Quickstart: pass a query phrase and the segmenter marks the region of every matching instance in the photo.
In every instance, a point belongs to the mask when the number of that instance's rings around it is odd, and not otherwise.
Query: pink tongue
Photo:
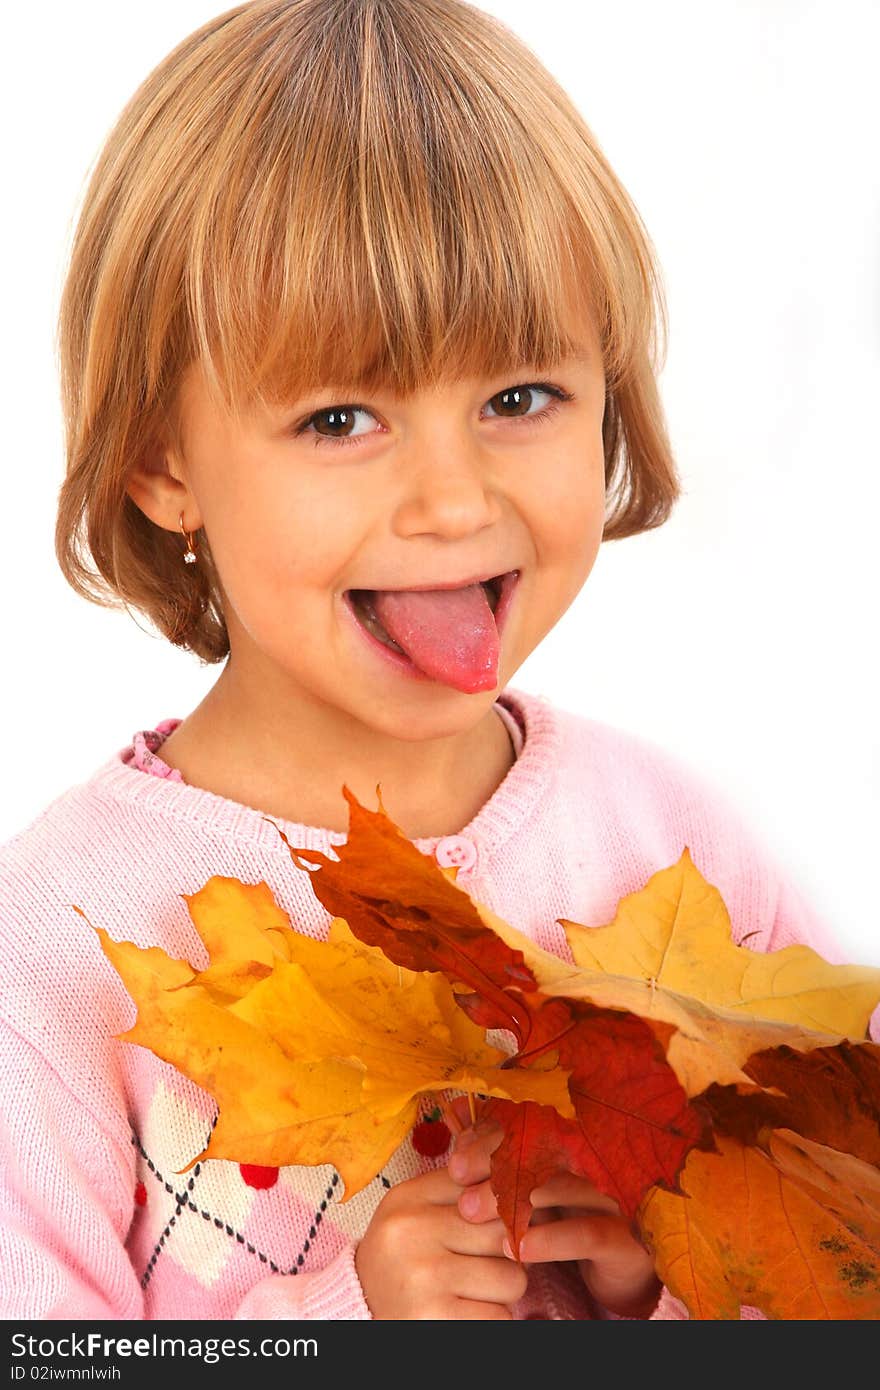
[[[424,674],[467,693],[496,688],[498,676],[499,640],[494,617],[483,587],[478,583],[459,589],[412,591],[373,591],[371,596],[376,614],[387,632]]]

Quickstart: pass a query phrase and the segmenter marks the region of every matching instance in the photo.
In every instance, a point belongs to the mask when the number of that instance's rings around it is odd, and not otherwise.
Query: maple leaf
[[[693,977],[694,995],[675,992],[634,961],[628,938],[638,935],[641,912],[650,920],[656,918],[659,906],[669,920],[674,921],[675,903],[664,880],[683,877],[682,889],[700,899],[708,886],[685,851],[679,863],[655,874],[641,890],[620,901],[626,908],[609,927],[587,928],[566,919],[558,919],[576,950],[595,933],[609,932],[611,943],[619,931],[623,945],[616,959],[608,948],[604,958],[621,970],[634,967],[636,974],[607,973],[598,954],[574,964],[542,949],[480,903],[475,906],[487,926],[519,954],[544,995],[589,1001],[600,1007],[629,1011],[643,1018],[666,1047],[668,1061],[689,1096],[700,1096],[708,1084],[750,1084],[745,1062],[753,1053],[786,1045],[806,1050],[840,1041],[844,1031],[817,1033],[781,1019],[766,1019],[722,1008],[702,998],[698,977]],[[833,967],[811,951],[813,967],[820,979],[828,972],[844,969],[858,979],[866,1000],[880,996],[880,971],[865,967]],[[503,1013],[478,996],[465,994],[459,1000],[471,1017],[487,1026],[503,1026]],[[731,942],[727,923],[727,942],[743,961],[760,955]],[[712,971],[711,949],[704,962],[707,974]],[[839,996],[846,1007],[851,1001],[845,993]],[[839,1022],[845,1026],[852,1020],[843,1016]]]
[[[557,1172],[565,1171],[588,1178],[598,1189],[614,1199],[625,1214],[633,1218],[646,1191],[655,1184],[674,1189],[678,1173],[689,1150],[696,1145],[713,1145],[706,1114],[691,1104],[666,1061],[653,1030],[635,1015],[552,999],[542,1005],[530,1040],[543,1035],[553,1039],[560,1063],[569,1071],[568,1085],[575,1112],[573,1120],[533,1103],[512,1106],[507,1101],[491,1101],[480,1114],[499,1123],[505,1133],[491,1160],[491,1182],[516,1255],[531,1216],[530,1192]]]
[[[486,1044],[484,1032],[457,1007],[451,985],[443,976],[405,971],[353,937],[344,921],[334,921],[327,941],[319,942],[293,930],[265,884],[247,885],[215,875],[196,895],[182,895],[209,957],[203,972],[153,946],[144,951],[129,942],[114,942],[101,927],[96,929],[102,946],[139,1009],[136,1024],[119,1037],[149,1048],[215,1096],[221,1113],[206,1149],[179,1171],[211,1156],[271,1166],[333,1162],[350,1198],[378,1173],[415,1122],[419,1094],[451,1088],[518,1100],[535,1099],[573,1115],[565,1070],[506,1069],[507,1053]]]
[[[373,1178],[404,1139],[417,1115],[417,1101],[390,1120],[380,1121],[363,1105],[361,1068],[331,1059],[320,1062],[294,1062],[268,1034],[237,1016],[198,984],[197,976],[188,963],[172,959],[156,946],[143,951],[129,942],[114,942],[102,928],[96,928],[103,950],[120,975],[138,1007],[136,1023],[119,1038],[146,1047],[187,1076],[214,1097],[221,1112],[207,1147],[176,1171],[181,1174],[208,1157],[269,1166],[333,1162],[346,1185],[346,1196],[352,1195]]]
[[[765,1089],[742,1091],[736,1087],[709,1086],[701,1099],[711,1115],[715,1132],[727,1133],[749,1144],[757,1144],[760,1132],[769,1128],[792,1128],[805,1137],[831,1147],[845,1150],[873,1165],[880,1165],[880,1125],[878,1121],[878,1098],[880,1094],[880,1045],[866,1041],[856,1044],[846,1041],[836,1046],[818,1048],[805,1055],[784,1047],[754,1055],[747,1064],[748,1074]]]
[[[766,954],[734,944],[721,895],[700,874],[688,852],[620,902],[614,922],[594,929],[561,917],[575,961],[546,952],[456,886],[454,870],[440,870],[380,811],[370,813],[343,787],[350,806],[350,833],[336,860],[284,840],[297,867],[309,869],[314,893],[333,918],[323,943],[294,930],[267,887],[216,877],[185,901],[206,951],[202,968],[98,935],[138,1004],[138,1022],[123,1038],[149,1047],[215,1095],[221,1115],[203,1155],[266,1165],[335,1163],[349,1198],[375,1174],[413,1126],[420,1094],[450,1090],[486,1097],[482,1111],[503,1128],[490,1170],[493,1189],[515,1251],[531,1216],[531,1192],[557,1170],[582,1175],[618,1204],[654,1252],[656,1267],[695,1317],[735,1317],[742,1302],[754,1302],[771,1316],[877,1316],[880,1296],[875,1277],[880,1051],[865,1040],[868,1016],[880,997],[880,969],[830,965],[804,946]],[[491,1044],[485,1030],[499,1030],[513,1050]],[[781,1290],[781,1269],[793,1270],[795,1282]]]
[[[283,831],[277,830],[300,869],[314,863],[321,871],[310,875],[314,894],[331,915],[345,919],[358,939],[381,948],[389,960],[416,971],[442,971],[451,982],[463,984],[494,1004],[522,1045],[527,1039],[530,1018],[520,995],[537,988],[531,973],[523,964],[522,953],[486,927],[472,899],[404,836],[382,810],[373,813],[361,805],[346,786],[342,791],[349,804],[350,826],[346,844],[337,846],[338,860],[306,847],[292,846]]]
[[[350,799],[353,827],[337,863],[324,858],[312,885],[326,908],[345,915],[354,933],[415,968],[442,969],[465,987],[457,1001],[472,1020],[487,1028],[509,1028],[519,1042],[518,1062],[538,1066],[550,1045],[554,1062],[569,1068],[569,1089],[578,1113],[573,1121],[535,1103],[490,1102],[488,1113],[502,1125],[502,1142],[493,1154],[492,1183],[515,1251],[530,1216],[530,1192],[554,1170],[582,1173],[630,1215],[645,1198],[660,1193],[679,1216],[686,1201],[678,1186],[682,1164],[699,1165],[703,1154],[714,1157],[723,1172],[738,1151],[715,1147],[714,1131],[750,1129],[753,1147],[765,1122],[808,1117],[794,1096],[782,1097],[782,1081],[796,1090],[801,1066],[815,1094],[812,1110],[819,1114],[831,1073],[844,1064],[834,1049],[866,1034],[868,1018],[880,995],[880,971],[854,966],[833,967],[806,946],[762,954],[734,944],[722,895],[700,875],[686,848],[677,864],[655,874],[643,889],[622,899],[613,923],[594,929],[562,917],[575,965],[543,950],[480,904],[462,903],[445,882],[438,899],[431,862],[391,839],[385,841],[407,857],[404,908],[386,892],[361,892],[363,858],[389,828]],[[616,1024],[635,1019],[654,1044],[653,1056],[669,1110],[659,1123],[640,1109],[638,1087],[645,1075],[635,1062],[632,1035],[604,1052],[615,1063],[589,1072],[580,1007],[593,1006],[602,1038],[612,1039]],[[766,1059],[790,1058],[786,1078]],[[482,960],[492,961],[489,988],[479,974]],[[825,1072],[809,1058],[821,1051]],[[717,1096],[721,1090],[728,1096],[723,1115]],[[876,1099],[865,1108],[876,1124]],[[562,1012],[549,1014],[548,995]],[[610,1084],[593,1090],[597,1076]],[[512,954],[499,953],[499,939]]]
[[[385,961],[386,974],[378,979],[371,955],[353,936],[349,943],[338,939],[323,943],[302,939],[295,962],[278,964],[270,977],[255,984],[245,998],[232,1005],[230,1011],[269,1033],[292,1059],[318,1061],[327,1056],[355,1063],[364,1069],[363,1102],[380,1119],[390,1118],[417,1094],[450,1088],[515,1100],[537,1100],[572,1115],[565,1070],[557,1067],[550,1071],[504,1068],[508,1054],[487,1044],[483,1030],[474,1024],[457,1005],[450,983],[440,975],[407,971],[405,975]]]
[[[653,875],[645,889],[622,898],[612,924],[592,929],[561,918],[575,961],[584,968],[645,980],[680,996],[692,996],[726,1014],[798,1024],[812,1032],[864,1037],[880,988],[880,969],[851,965],[831,965],[808,946],[799,944],[768,952],[756,952],[733,942],[729,917],[720,892],[699,873],[686,847],[677,863]]]
[[[666,1057],[690,1096],[700,1095],[709,1084],[749,1083],[745,1062],[754,1053],[784,1046],[803,1051],[866,1035],[869,1018],[880,997],[880,968],[830,964],[808,946],[797,945],[764,954],[733,942],[728,914],[719,891],[702,877],[686,848],[677,863],[654,874],[643,889],[622,898],[613,922],[593,928],[560,918],[581,975],[564,977],[531,954],[523,956],[545,992],[592,999],[594,1003],[629,1008],[647,1018],[675,1024],[676,1030]],[[649,997],[640,1004],[632,989],[645,989]]]
[[[684,1302],[695,1319],[736,1319],[743,1304],[759,1307],[768,1317],[783,1319],[877,1319],[880,1302],[880,1172],[873,1166],[782,1130],[771,1132],[768,1151],[719,1136],[717,1153],[691,1151],[680,1179],[685,1200],[656,1188],[647,1195],[639,1216],[640,1231],[654,1252],[657,1272],[672,1293]]]

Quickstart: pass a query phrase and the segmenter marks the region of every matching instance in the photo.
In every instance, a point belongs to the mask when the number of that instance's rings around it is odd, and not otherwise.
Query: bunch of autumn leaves
[[[350,809],[350,833],[336,860],[286,844],[297,867],[312,868],[312,890],[333,919],[326,942],[296,932],[266,885],[215,876],[185,902],[210,961],[203,971],[162,951],[97,935],[138,1008],[136,1024],[121,1037],[151,1050],[214,1096],[220,1113],[209,1143],[182,1171],[209,1157],[270,1166],[332,1163],[351,1197],[373,1179],[412,1129],[424,1093],[470,1092],[503,1130],[490,1179],[515,1252],[530,1219],[530,1193],[560,1169],[586,1177],[633,1220],[663,1282],[696,1319],[738,1318],[743,1303],[782,1319],[880,1318],[880,1047],[866,1039],[869,1018],[880,997],[880,969],[828,963],[804,945],[764,954],[733,944],[724,901],[685,853],[622,901],[612,924],[594,929],[562,919],[575,964],[544,951],[455,886],[456,869],[441,869],[404,837],[382,809],[370,813],[343,787]]]

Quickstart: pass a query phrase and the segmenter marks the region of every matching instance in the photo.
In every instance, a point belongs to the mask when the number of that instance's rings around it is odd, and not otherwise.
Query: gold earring
[[[189,564],[196,562],[197,556],[193,548],[193,540],[192,533],[187,534],[183,521],[183,512],[181,512],[179,519],[180,528],[186,539],[187,547],[183,557],[185,562]]]

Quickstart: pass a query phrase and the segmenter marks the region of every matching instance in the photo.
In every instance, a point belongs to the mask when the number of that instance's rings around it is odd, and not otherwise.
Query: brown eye
[[[522,419],[525,424],[538,423],[554,414],[560,403],[574,399],[571,394],[548,382],[530,382],[513,385],[495,394],[488,402],[492,412],[489,418],[510,419]],[[549,397],[549,403],[540,401],[540,397]]]
[[[487,401],[491,411],[489,418],[520,419],[527,425],[536,425],[549,418],[559,409],[560,403],[574,399],[570,393],[546,382],[534,382],[505,388]],[[372,433],[383,433],[367,427],[358,429],[356,419],[359,415],[376,422],[376,417],[363,405],[347,404],[342,406],[326,407],[314,412],[293,431],[296,436],[309,437],[315,447],[341,447],[357,445],[363,437]],[[535,397],[547,396],[549,400],[542,408],[532,409],[537,404],[540,408],[543,403]]]
[[[326,421],[331,438],[344,437],[351,433],[356,408],[349,406],[328,408],[315,413],[311,418],[311,422],[315,425],[317,432],[323,434],[323,430],[318,428],[319,423]]]
[[[532,400],[533,391],[530,386],[524,385],[505,389],[489,399],[494,410],[499,410],[506,415],[523,415],[528,413]]]

